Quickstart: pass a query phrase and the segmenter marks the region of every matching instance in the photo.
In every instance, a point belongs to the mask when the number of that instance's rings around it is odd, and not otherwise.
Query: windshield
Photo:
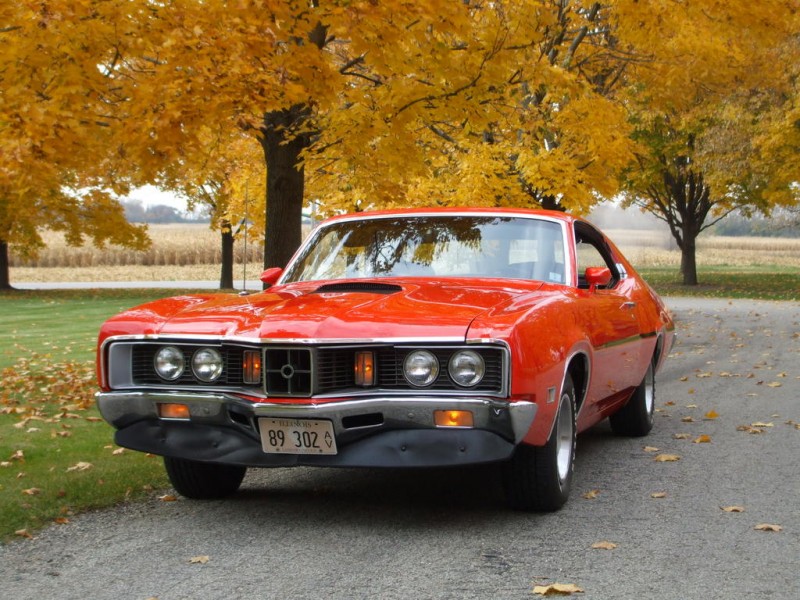
[[[560,223],[545,220],[517,217],[443,215],[404,215],[336,222],[317,230],[312,241],[284,275],[283,282],[385,277],[484,277],[534,279],[557,283],[565,283],[564,241]]]

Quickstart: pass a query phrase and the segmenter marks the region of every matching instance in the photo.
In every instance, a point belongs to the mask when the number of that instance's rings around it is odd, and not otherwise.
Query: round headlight
[[[159,349],[154,358],[154,368],[159,377],[168,381],[173,381],[178,379],[184,373],[185,363],[183,352],[179,348],[172,346],[166,346]]]
[[[449,362],[448,370],[450,376],[457,385],[464,387],[472,387],[476,385],[483,379],[485,372],[485,363],[481,355],[474,351],[470,350],[455,352]]]
[[[418,350],[410,353],[406,356],[403,366],[405,379],[412,385],[419,387],[424,387],[433,383],[437,377],[439,372],[439,364],[437,359],[431,352],[423,350]]]
[[[220,352],[213,348],[202,348],[195,351],[192,360],[192,370],[197,379],[203,382],[212,382],[219,378],[223,370],[223,360]]]

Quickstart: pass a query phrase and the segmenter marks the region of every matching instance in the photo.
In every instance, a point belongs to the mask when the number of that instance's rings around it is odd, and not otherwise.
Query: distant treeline
[[[792,238],[800,238],[800,218],[797,214],[787,213],[777,213],[770,218],[760,217],[747,217],[737,214],[730,215],[714,226],[713,234],[719,236],[731,236],[735,237],[746,236]]]
[[[142,202],[138,200],[128,200],[122,202],[124,208],[127,221],[131,223],[150,223],[157,224],[180,223],[190,223],[207,222],[208,218],[204,215],[198,215],[179,210],[171,206],[161,204],[144,206]]]

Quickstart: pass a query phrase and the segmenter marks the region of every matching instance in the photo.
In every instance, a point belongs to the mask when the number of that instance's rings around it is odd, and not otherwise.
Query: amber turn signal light
[[[158,403],[158,411],[159,417],[167,419],[190,419],[190,413],[188,405],[176,403]]]
[[[355,354],[355,364],[354,368],[355,384],[362,387],[366,387],[374,385],[375,376],[374,373],[374,354],[370,351],[362,351]]]
[[[243,382],[246,384],[257,384],[261,383],[262,371],[262,357],[260,351],[245,351],[243,354]]]
[[[469,411],[455,410],[436,410],[434,414],[435,423],[437,427],[459,427],[466,428],[474,426],[473,414]]]

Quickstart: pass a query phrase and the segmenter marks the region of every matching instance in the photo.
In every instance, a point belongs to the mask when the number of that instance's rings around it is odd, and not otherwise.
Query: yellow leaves
[[[174,495],[170,494],[165,494],[167,495],[162,495],[158,497],[159,500],[163,502],[175,502],[179,499]]]
[[[93,464],[86,462],[81,461],[72,466],[67,468],[66,471],[67,472],[85,471],[93,468]]]
[[[704,419],[711,420],[717,419],[720,415],[713,409],[704,414]]]
[[[692,436],[691,435],[687,433],[676,433],[671,436],[675,439],[681,440],[688,439]]]
[[[649,453],[658,452],[659,449],[657,447],[649,446],[645,446],[643,449],[643,451]]]
[[[663,499],[667,497],[667,493],[665,492],[654,492],[650,494],[650,497],[654,499]]]
[[[189,564],[206,564],[210,561],[210,556],[206,555],[198,555],[200,556],[196,556],[189,559]]]
[[[14,532],[15,535],[19,537],[23,537],[29,539],[33,539],[33,535],[26,529],[19,529]]]
[[[697,444],[706,443],[711,443],[711,437],[708,435],[704,434],[699,436],[693,440],[693,443]]]
[[[606,541],[600,541],[592,544],[591,548],[593,549],[612,550],[617,548],[617,544],[612,542]]]
[[[534,586],[533,591],[534,594],[545,596],[555,596],[562,595],[560,596],[570,595],[578,593],[584,593],[584,590],[574,584],[565,584],[556,583],[544,586]]]
[[[659,454],[653,459],[657,462],[676,462],[681,459],[680,455],[663,453],[664,454]]]
[[[33,496],[38,495],[40,494],[42,490],[38,488],[34,487],[33,488],[29,488],[25,489],[22,490],[22,494],[29,496]]]
[[[596,489],[594,489],[581,495],[584,499],[593,500],[598,498],[600,493],[600,490]]]
[[[732,505],[730,506],[726,506],[720,507],[724,512],[733,513],[740,513],[745,511],[744,507],[736,505]]]
[[[783,529],[783,527],[779,525],[766,523],[762,523],[755,526],[754,529],[759,531],[772,532],[781,532]]]

